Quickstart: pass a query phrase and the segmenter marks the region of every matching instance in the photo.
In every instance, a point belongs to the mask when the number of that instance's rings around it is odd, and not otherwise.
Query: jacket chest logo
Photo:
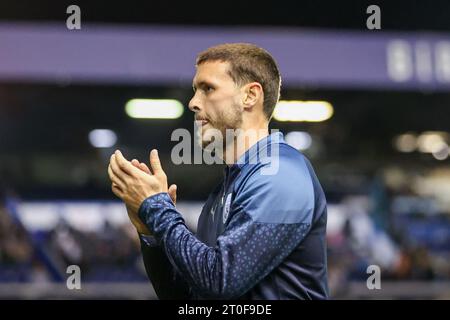
[[[225,225],[225,223],[228,218],[230,211],[231,203],[232,193],[231,193],[227,195],[224,206],[223,211],[223,222]]]

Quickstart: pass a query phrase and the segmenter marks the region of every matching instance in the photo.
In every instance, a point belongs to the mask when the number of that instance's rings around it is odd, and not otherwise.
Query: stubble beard
[[[224,112],[218,117],[220,121],[210,121],[206,126],[198,127],[197,133],[199,136],[202,149],[206,151],[209,149],[207,147],[215,140],[214,134],[208,134],[208,130],[212,129],[218,130],[222,136],[223,149],[225,152],[227,144],[232,143],[234,139],[234,133],[231,136],[228,131],[234,132],[238,129],[241,128],[242,122],[242,113],[237,105],[233,106],[233,111],[227,114]]]

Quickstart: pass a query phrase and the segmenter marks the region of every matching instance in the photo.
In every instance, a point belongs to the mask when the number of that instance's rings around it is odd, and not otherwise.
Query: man
[[[328,295],[325,233],[327,216],[325,196],[311,165],[302,154],[285,143],[280,132],[269,135],[268,124],[279,97],[281,81],[277,65],[269,53],[252,44],[224,44],[210,48],[199,54],[196,65],[197,71],[193,81],[194,95],[189,104],[199,125],[203,148],[213,141],[207,131],[213,129],[223,134],[223,151],[219,153],[225,163],[224,180],[210,195],[200,215],[196,236],[189,231],[175,206],[176,185],[168,187],[167,178],[163,170],[156,150],[152,150],[150,157],[151,172],[146,165],[135,160],[128,162],[118,150],[112,155],[109,170],[113,192],[126,203],[130,218],[140,234],[142,250],[147,273],[160,299],[326,299]],[[237,134],[231,138],[226,134],[226,130],[236,130]]]

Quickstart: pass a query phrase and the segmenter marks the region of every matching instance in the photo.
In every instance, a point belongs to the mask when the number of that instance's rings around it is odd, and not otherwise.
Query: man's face
[[[194,95],[189,103],[189,107],[191,111],[195,112],[195,119],[200,131],[202,146],[204,149],[210,142],[210,135],[206,134],[208,129],[216,129],[220,131],[225,143],[225,129],[237,129],[241,126],[242,120],[242,93],[240,89],[234,82],[228,73],[229,64],[227,62],[215,61],[206,61],[198,66],[196,74],[193,80]]]

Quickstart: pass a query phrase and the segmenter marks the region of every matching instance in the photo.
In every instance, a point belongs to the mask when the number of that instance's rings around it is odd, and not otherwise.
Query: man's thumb
[[[150,156],[150,163],[153,174],[158,176],[159,175],[164,174],[158,154],[157,150],[155,149],[151,151]]]
[[[177,193],[177,186],[174,184],[173,184],[169,187],[168,191],[169,195],[172,200],[174,204],[176,204],[177,196],[176,191]]]

